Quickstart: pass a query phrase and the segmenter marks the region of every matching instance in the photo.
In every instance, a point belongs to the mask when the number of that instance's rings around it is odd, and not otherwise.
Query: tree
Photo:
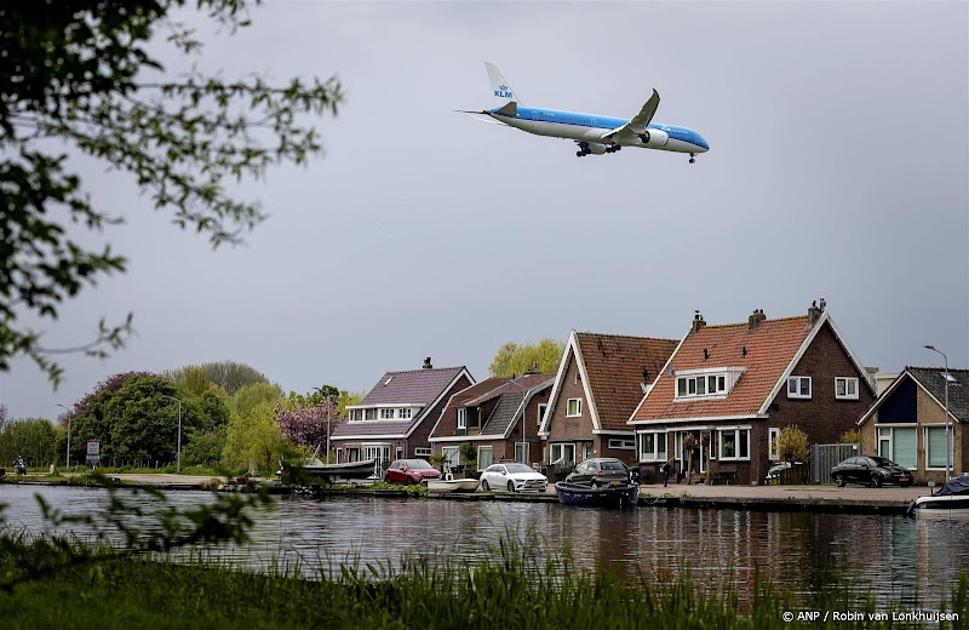
[[[57,433],[53,424],[46,418],[25,418],[5,423],[4,427],[0,428],[0,463],[9,463],[19,456],[23,456],[28,466],[45,466],[56,462],[57,456]]]
[[[246,0],[77,0],[4,3],[0,9],[0,226],[0,371],[9,370],[12,357],[26,354],[57,386],[63,371],[52,357],[61,352],[81,352],[100,357],[123,345],[131,328],[131,315],[111,326],[103,319],[91,341],[69,348],[50,348],[41,344],[41,334],[22,319],[50,322],[57,319],[62,303],[107,274],[125,272],[127,261],[108,246],[91,247],[91,238],[66,229],[72,224],[96,233],[122,219],[92,200],[80,177],[68,162],[68,149],[130,175],[155,209],[170,211],[175,224],[207,235],[213,247],[236,242],[265,217],[257,202],[235,197],[238,180],[261,177],[270,165],[286,162],[302,164],[321,150],[317,129],[308,124],[307,115],[335,114],[343,95],[337,79],[302,81],[295,78],[283,85],[271,85],[257,77],[226,79],[193,71],[181,76],[169,76],[153,52],[167,44],[183,55],[199,55],[202,45],[178,18],[189,4],[232,32],[248,25]]]
[[[336,422],[342,421],[346,414],[346,407],[359,404],[365,394],[342,390],[332,385],[322,385],[305,394],[290,391],[285,402],[287,408],[305,407],[316,406],[326,399],[335,399],[337,403],[337,417],[332,420]]]
[[[807,461],[809,457],[808,436],[795,425],[791,425],[782,428],[777,437],[777,446],[778,456],[781,460],[791,462],[803,462]]]
[[[328,429],[332,430],[340,418],[336,397],[325,398],[316,405],[308,406],[296,405],[293,409],[282,406],[275,408],[275,421],[281,430],[284,437],[295,444],[312,448],[325,443]]]
[[[270,383],[254,383],[256,384],[247,385],[239,389],[229,400],[229,406],[232,412],[238,415],[249,415],[254,408],[264,403],[268,403],[272,409],[282,397],[282,391],[278,386]]]
[[[263,373],[248,365],[232,361],[220,361],[187,366],[174,370],[167,371],[162,374],[175,382],[199,393],[208,388],[211,383],[221,389],[230,396],[243,386],[270,381]]]
[[[492,376],[501,377],[509,377],[535,370],[536,364],[538,372],[551,374],[557,371],[564,349],[564,343],[548,338],[540,340],[537,344],[520,344],[510,341],[501,346],[490,364],[489,369]]]
[[[274,421],[275,401],[262,401],[246,409],[241,413],[233,412],[227,427],[226,440],[222,455],[222,463],[227,468],[240,471],[254,469],[258,472],[271,473],[277,468],[280,459],[286,458],[288,449],[281,431]]]

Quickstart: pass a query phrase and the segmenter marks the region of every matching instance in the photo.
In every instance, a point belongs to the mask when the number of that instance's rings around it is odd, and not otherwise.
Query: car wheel
[[[513,481],[509,480],[507,484],[507,488],[508,492],[513,493],[515,492],[515,486]]]
[[[490,491],[490,488],[487,480],[486,479],[482,479],[480,483],[481,490],[486,492]]]
[[[834,480],[837,486],[840,487],[845,487],[846,483],[844,477],[841,475],[834,475]]]

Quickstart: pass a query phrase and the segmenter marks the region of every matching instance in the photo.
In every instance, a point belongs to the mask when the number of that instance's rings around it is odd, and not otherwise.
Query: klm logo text
[[[513,93],[507,85],[500,85],[494,92],[494,96],[500,98],[513,98]]]

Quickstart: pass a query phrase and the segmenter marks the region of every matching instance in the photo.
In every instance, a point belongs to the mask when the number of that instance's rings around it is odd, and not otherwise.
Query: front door
[[[515,445],[515,462],[528,465],[529,449],[529,444],[526,442],[517,442]]]
[[[700,432],[698,436],[700,445],[699,454],[699,472],[702,474],[706,474],[708,467],[709,452],[710,442],[710,437],[709,432]],[[706,437],[706,444],[704,444],[704,437]]]
[[[375,459],[374,472],[376,476],[381,477],[383,472],[383,466],[384,462],[389,460],[390,456],[390,445],[366,445],[364,448],[364,460]]]

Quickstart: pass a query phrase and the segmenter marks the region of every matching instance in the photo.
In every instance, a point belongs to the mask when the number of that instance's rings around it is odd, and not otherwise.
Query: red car
[[[387,470],[384,476],[384,480],[390,483],[407,484],[418,484],[428,479],[440,479],[441,473],[426,461],[422,459],[403,459],[394,461]]]

